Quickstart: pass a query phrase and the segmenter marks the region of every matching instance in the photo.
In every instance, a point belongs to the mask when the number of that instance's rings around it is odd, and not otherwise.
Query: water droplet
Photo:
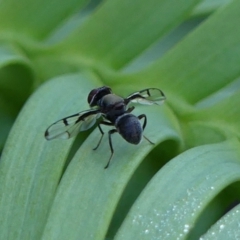
[[[188,188],[187,190],[187,195],[190,196],[191,194],[191,192]]]
[[[224,229],[225,225],[221,224],[220,227],[220,229]]]
[[[186,224],[184,226],[184,233],[188,233],[190,228],[190,225]]]

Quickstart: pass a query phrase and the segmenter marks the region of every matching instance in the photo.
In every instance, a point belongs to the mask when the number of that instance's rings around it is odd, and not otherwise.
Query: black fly
[[[104,134],[101,125],[115,126],[108,132],[109,146],[110,144],[111,155],[105,168],[108,167],[114,152],[111,138],[111,134],[117,132],[128,142],[132,144],[139,144],[143,136],[149,143],[153,144],[150,140],[143,135],[143,130],[145,129],[147,122],[147,118],[145,114],[143,114],[136,116],[130,113],[134,110],[134,107],[129,107],[129,103],[138,103],[147,105],[160,104],[166,99],[164,94],[160,89],[154,88],[148,88],[132,94],[125,98],[120,97],[112,93],[111,88],[104,86],[99,88],[98,88],[91,91],[88,96],[88,102],[91,108],[91,109],[69,116],[58,121],[49,126],[45,133],[45,138],[49,140],[57,138],[67,139],[71,137],[76,136],[79,132],[84,131],[90,128],[95,124],[97,119],[101,118],[97,125],[102,135],[97,145],[94,149],[95,151],[99,146]],[[143,118],[143,125],[139,122]]]

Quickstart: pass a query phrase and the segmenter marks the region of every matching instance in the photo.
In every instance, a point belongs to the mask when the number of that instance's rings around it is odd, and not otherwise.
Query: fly
[[[45,132],[45,139],[50,140],[57,138],[67,139],[77,135],[79,132],[87,130],[93,126],[97,121],[97,126],[101,134],[100,138],[97,145],[93,150],[96,150],[99,146],[102,140],[104,133],[100,125],[114,126],[108,133],[108,137],[111,154],[105,169],[108,168],[109,165],[114,153],[111,136],[112,134],[117,132],[128,142],[135,145],[139,144],[143,136],[150,144],[155,144],[142,134],[147,124],[147,118],[145,114],[143,114],[136,116],[131,113],[135,107],[133,106],[129,107],[129,103],[137,103],[147,105],[151,105],[155,104],[159,105],[163,103],[166,98],[163,92],[157,88],[150,88],[139,91],[129,95],[127,98],[123,98],[112,93],[111,88],[105,86],[91,90],[87,99],[91,109],[66,117],[50,125]],[[142,118],[143,120],[143,124],[139,123]]]

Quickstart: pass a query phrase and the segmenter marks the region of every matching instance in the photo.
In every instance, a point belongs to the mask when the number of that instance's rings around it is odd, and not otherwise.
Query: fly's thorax
[[[99,106],[101,110],[101,111],[105,116],[107,119],[113,123],[115,123],[116,119],[120,116],[124,114],[126,111],[126,106],[124,102],[124,99],[116,95],[113,94],[109,94],[105,96],[99,101]]]
[[[124,99],[114,94],[108,94],[104,96],[100,99],[99,104],[99,106],[103,107],[101,108],[106,108],[110,106],[112,106],[119,103],[124,103]]]
[[[115,126],[117,129],[120,135],[128,142],[134,144],[138,144],[141,142],[143,130],[141,124],[139,120],[135,115],[127,113],[125,113],[117,118],[115,122]]]

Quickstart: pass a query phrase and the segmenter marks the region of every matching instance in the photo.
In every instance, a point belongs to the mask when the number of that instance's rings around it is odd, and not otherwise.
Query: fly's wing
[[[155,104],[159,105],[163,103],[164,102],[166,98],[164,94],[160,89],[156,88],[147,88],[149,89],[145,89],[138,92],[136,92],[130,95],[125,99],[125,103],[128,104],[131,102],[132,103],[137,103],[147,105],[151,105]]]
[[[90,128],[94,125],[96,121],[101,115],[99,111],[100,110],[88,110],[70,116],[62,119],[56,122],[49,126],[45,132],[45,138],[48,140],[54,139],[56,138],[67,139],[77,135],[79,132],[84,131]]]

